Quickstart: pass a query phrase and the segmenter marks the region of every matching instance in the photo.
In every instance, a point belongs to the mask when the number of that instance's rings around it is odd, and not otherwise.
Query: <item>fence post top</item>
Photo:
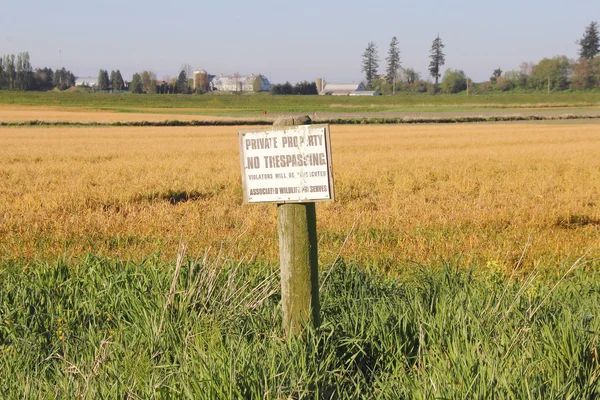
[[[287,126],[306,125],[311,124],[312,120],[308,115],[302,115],[298,116],[294,116],[280,117],[273,123],[273,126]]]

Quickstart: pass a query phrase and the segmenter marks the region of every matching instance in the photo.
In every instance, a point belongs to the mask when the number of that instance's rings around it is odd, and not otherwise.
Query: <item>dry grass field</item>
[[[462,265],[478,264],[491,269],[509,271],[524,253],[524,268],[556,266],[585,254],[592,259],[600,255],[600,123],[590,122],[573,124],[557,123],[390,126],[335,126],[331,128],[337,202],[317,204],[321,263],[332,263],[338,254],[391,273],[420,264],[460,259]],[[208,248],[227,255],[277,263],[276,205],[242,205],[236,127],[180,127],[170,128],[98,127],[2,127],[0,135],[0,259],[34,260],[78,256],[89,252],[138,260],[157,252],[173,257],[181,240],[187,243],[191,253],[202,253]]]

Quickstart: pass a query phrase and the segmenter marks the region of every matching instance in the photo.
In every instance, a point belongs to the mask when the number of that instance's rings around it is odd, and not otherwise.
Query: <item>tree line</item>
[[[439,34],[433,40],[429,53],[429,79],[424,79],[414,68],[402,68],[398,37],[392,38],[387,52],[385,74],[379,74],[379,58],[377,45],[370,41],[362,56],[361,66],[367,88],[385,94],[393,94],[398,91],[409,93],[458,93],[466,90],[473,94],[517,90],[546,90],[550,91],[600,89],[600,38],[598,22],[591,22],[585,29],[582,38],[576,41],[579,59],[571,60],[564,56],[543,59],[537,63],[522,63],[518,69],[504,72],[501,68],[494,69],[488,81],[474,84],[462,69],[447,69],[441,74],[445,61],[445,46]],[[136,72],[129,83],[124,80],[120,70],[107,71],[103,69],[99,70],[97,90],[114,90],[119,91],[129,89],[132,93],[171,94],[205,93],[210,90],[208,75],[204,74],[192,78],[193,70],[189,64],[183,64],[177,78],[164,77],[159,81],[153,71]],[[33,69],[28,52],[0,56],[0,90],[64,90],[75,85],[75,75],[64,68],[54,71],[50,68]],[[271,85],[271,94],[302,94],[307,95],[319,93],[315,83],[304,81],[293,85],[289,82]]]
[[[55,89],[64,90],[75,85],[75,77],[72,72],[64,68],[54,71],[50,68],[39,68],[34,71],[30,61],[30,57],[28,52],[22,52],[15,55],[11,54],[0,57],[0,90],[14,90],[31,91],[38,90],[45,91]]]
[[[469,90],[473,93],[484,93],[498,91],[521,90],[550,90],[555,91],[571,89],[582,90],[600,88],[600,45],[598,22],[591,22],[586,28],[582,38],[575,42],[579,47],[577,60],[570,60],[565,56],[546,58],[537,63],[522,63],[519,69],[505,72],[500,67],[493,71],[488,82],[473,83],[463,70],[449,69],[441,73],[445,60],[444,45],[439,35],[433,40],[429,53],[429,74],[433,81],[423,79],[420,74],[411,68],[401,68],[399,43],[396,37],[392,37],[386,59],[386,69],[384,74],[378,74],[379,64],[378,46],[373,42],[369,42],[362,56],[361,67],[367,88],[371,90],[376,90],[383,94],[389,94],[397,91],[422,93],[430,92],[456,93]]]
[[[294,85],[287,81],[283,84],[271,84],[271,94],[276,95],[314,95],[318,94],[317,86],[315,82],[311,82],[305,81],[299,82]]]

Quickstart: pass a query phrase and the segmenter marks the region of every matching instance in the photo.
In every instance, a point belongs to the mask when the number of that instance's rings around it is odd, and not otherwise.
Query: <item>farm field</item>
[[[600,122],[596,120],[512,123],[331,126],[331,137],[337,202],[317,204],[323,325],[296,338],[286,338],[281,328],[276,205],[242,205],[237,130],[245,127],[0,126],[0,379],[0,397],[7,398],[351,398],[595,398],[600,396],[600,279]],[[59,117],[91,122],[126,114],[87,106],[76,112],[71,106],[6,105],[0,106],[0,119],[19,110],[53,113],[62,110]],[[133,116],[146,120],[150,112]]]
[[[510,271],[528,243],[525,259],[526,267],[555,265],[591,250],[590,257],[599,256],[600,128],[598,123],[426,125],[414,126],[333,126],[332,135],[337,202],[317,205],[322,262],[331,264],[345,241],[342,256],[395,273],[408,262],[430,263],[460,255],[466,266],[473,262]],[[236,127],[137,128],[133,127],[3,127],[0,132],[3,145],[0,151],[0,204],[1,228],[0,258],[31,260],[81,255],[90,252],[124,258],[140,259],[157,251],[172,257],[181,239],[197,251],[227,249],[237,258],[243,256],[269,263],[277,262],[276,207],[271,205],[241,206],[241,190]]]
[[[69,93],[34,93],[0,92],[0,122],[28,121],[105,122],[181,120],[182,121],[212,119],[260,120],[271,121],[282,115],[293,113],[308,113],[317,121],[359,118],[415,118],[434,119],[458,117],[478,117],[537,116],[546,118],[563,116],[588,117],[600,117],[600,93],[504,94],[471,96],[449,95],[428,95],[365,97],[323,96],[273,96],[265,94],[253,95],[150,95]]]

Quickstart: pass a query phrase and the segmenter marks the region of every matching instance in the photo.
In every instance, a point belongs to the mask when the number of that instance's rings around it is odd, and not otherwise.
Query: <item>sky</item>
[[[439,34],[445,46],[446,62],[443,68],[461,69],[475,81],[486,81],[496,67],[506,71],[518,68],[522,62],[537,62],[544,58],[559,55],[577,58],[577,42],[591,21],[600,21],[600,0],[573,0],[569,2],[553,0],[509,0],[492,2],[483,0],[423,1],[354,1],[306,0],[299,2],[269,0],[210,2],[200,0],[192,1],[120,0],[87,1],[58,0],[51,2],[37,0],[21,1],[6,0],[0,15],[0,54],[14,54],[28,50],[33,67],[67,68],[79,77],[98,75],[99,69],[120,70],[127,81],[134,72],[153,70],[161,80],[165,75],[176,78],[183,63],[216,74],[263,74],[274,83],[295,82],[321,77],[330,82],[358,82],[365,79],[361,69],[361,56],[370,41],[378,45],[380,73],[385,73],[385,59],[393,35],[398,38],[402,68],[414,68],[424,78],[428,76],[429,52],[433,40]]]

